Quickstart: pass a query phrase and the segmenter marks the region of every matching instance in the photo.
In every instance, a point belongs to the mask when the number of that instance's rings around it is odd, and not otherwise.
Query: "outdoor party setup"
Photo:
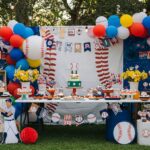
[[[74,125],[78,126],[86,124],[100,124],[105,121],[106,127],[106,140],[120,144],[128,144],[136,142],[141,145],[150,145],[150,61],[150,17],[144,12],[139,12],[132,15],[124,14],[119,17],[118,15],[113,15],[107,18],[103,16],[99,16],[96,20],[96,25],[90,26],[52,26],[30,27],[11,19],[7,25],[0,27],[0,121],[0,131],[3,144],[16,143],[22,142],[25,144],[32,144],[38,141],[38,133],[35,129],[30,127],[31,122],[37,122],[46,125]]]

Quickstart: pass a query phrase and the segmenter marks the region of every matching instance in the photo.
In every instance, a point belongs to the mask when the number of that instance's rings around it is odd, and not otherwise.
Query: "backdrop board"
[[[50,66],[51,71],[50,76],[54,74],[56,82],[57,83],[56,87],[63,87],[65,91],[65,94],[69,94],[71,92],[65,87],[67,86],[67,82],[69,78],[71,63],[78,63],[78,72],[80,76],[80,78],[82,82],[82,89],[78,90],[79,94],[84,95],[87,90],[87,89],[95,87],[104,82],[110,78],[110,74],[113,73],[116,75],[120,74],[122,72],[123,64],[123,42],[117,40],[117,41],[113,43],[113,40],[109,40],[105,39],[110,43],[109,47],[103,45],[102,40],[99,40],[88,35],[87,28],[86,26],[65,26],[58,27],[52,26],[50,26],[46,27],[40,27],[40,34],[47,39],[47,46],[50,47],[50,43],[53,42],[53,45],[56,45],[51,47],[51,53],[56,54],[56,56],[51,55],[50,59],[46,62],[53,63],[57,66]],[[55,72],[52,71],[55,70]]]
[[[60,26],[62,27],[54,26],[50,26],[46,27],[40,27],[40,34],[46,39],[47,49],[46,55],[42,62],[43,62],[42,69],[43,74],[47,75],[49,80],[54,79],[56,80],[56,87],[63,87],[65,95],[70,95],[71,90],[67,89],[67,82],[69,78],[71,63],[78,63],[78,73],[79,73],[83,88],[78,90],[77,92],[79,95],[83,95],[87,94],[87,89],[94,88],[101,84],[105,84],[109,81],[113,80],[112,77],[112,73],[115,77],[119,76],[123,69],[123,41],[116,39],[109,39],[105,38],[101,39],[97,39],[89,36],[88,32],[88,28],[85,26]],[[68,103],[60,103],[54,106],[50,104],[45,107],[50,109],[52,113],[57,113],[61,114],[59,123],[63,124],[65,114],[71,114],[74,120],[76,115],[82,115],[86,124],[87,120],[87,116],[90,112],[96,116],[96,123],[99,123],[101,121],[99,113],[99,110],[106,108],[106,105],[102,105],[96,104],[95,105],[78,103],[73,105]],[[116,88],[120,88],[119,82],[118,84],[112,85]],[[49,120],[45,119],[45,123],[51,123]]]

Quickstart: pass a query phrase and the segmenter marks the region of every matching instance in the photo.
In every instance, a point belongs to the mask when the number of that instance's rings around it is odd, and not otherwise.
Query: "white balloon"
[[[118,29],[118,32],[117,37],[121,39],[127,39],[129,37],[130,33],[128,29],[129,28],[126,28],[122,26],[121,25]]]
[[[10,20],[7,25],[9,27],[13,30],[14,26],[18,23],[16,20]]]
[[[40,36],[34,35],[32,36],[31,36],[24,41],[23,44],[23,51],[26,57],[33,60],[42,59],[40,58],[44,57],[44,54],[46,50],[46,45],[45,40]]]
[[[143,19],[147,16],[147,14],[143,12],[139,12],[141,13],[136,13],[132,16],[133,20],[133,22],[135,22],[142,23]]]
[[[150,36],[147,40],[147,43],[150,47]]]
[[[132,19],[133,17],[133,22],[139,22],[139,13],[134,13],[136,14],[133,14]]]
[[[148,16],[147,15],[145,12],[140,12],[140,17],[141,15],[142,20],[142,22],[144,18]]]
[[[99,16],[96,20],[96,25],[101,24],[99,25],[104,25],[106,29],[108,26],[108,22],[107,18],[103,16]]]

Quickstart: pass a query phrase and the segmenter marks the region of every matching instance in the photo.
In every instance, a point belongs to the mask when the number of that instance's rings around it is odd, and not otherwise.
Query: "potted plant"
[[[22,88],[23,89],[29,89],[30,87],[30,82],[33,82],[37,80],[39,75],[39,71],[36,69],[31,70],[31,69],[26,71],[18,69],[15,71],[14,78],[14,80],[19,80],[21,82]]]
[[[124,72],[123,72],[121,76],[123,79],[128,81],[130,86],[130,90],[134,90],[138,91],[138,89],[139,81],[144,80],[148,78],[148,74],[144,71],[140,72],[142,71],[139,71],[137,66],[135,67],[131,67]]]

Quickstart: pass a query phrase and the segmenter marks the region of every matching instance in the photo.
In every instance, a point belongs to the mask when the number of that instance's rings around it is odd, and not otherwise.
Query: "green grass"
[[[115,144],[105,140],[105,130],[104,125],[84,125],[86,126],[81,126],[77,127],[73,126],[70,127],[66,126],[48,126],[43,129],[39,134],[39,138],[36,144],[30,145],[18,144],[0,145],[0,150],[146,150],[150,149],[150,147],[146,146],[141,146],[137,144],[123,145]]]

